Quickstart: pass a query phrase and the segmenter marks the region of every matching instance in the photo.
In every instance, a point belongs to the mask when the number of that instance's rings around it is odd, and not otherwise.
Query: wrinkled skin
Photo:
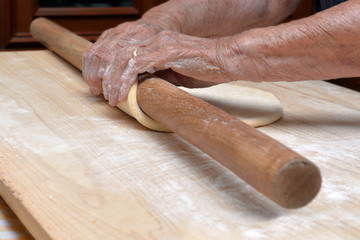
[[[111,105],[117,104],[118,100],[125,100],[126,95],[132,83],[136,80],[139,73],[149,72],[153,73],[159,70],[163,70],[170,69],[185,76],[189,76],[196,79],[217,82],[220,78],[223,82],[228,78],[216,61],[216,41],[213,40],[190,36],[171,31],[162,31],[162,32],[143,41],[134,41],[122,47],[116,44],[116,48],[111,52],[103,53],[107,50],[99,50],[104,56],[99,58],[95,53],[93,62],[99,61],[101,64],[92,64],[94,68],[98,66],[98,73],[88,79],[96,84],[97,90],[100,89],[100,82],[102,77],[104,95]],[[164,72],[162,76],[166,77]],[[109,45],[105,45],[105,49]]]
[[[118,52],[127,47],[142,42],[159,33],[162,29],[158,26],[145,23],[139,22],[130,22],[122,24],[114,28],[108,30],[103,33],[95,44],[85,53],[84,60],[84,69],[83,73],[85,78],[90,84],[91,90],[94,94],[100,94],[103,89],[102,85],[106,86],[110,80],[112,76],[109,72],[113,73],[117,69],[124,69],[126,62],[122,62],[118,57]],[[128,54],[132,56],[132,52]],[[104,83],[102,84],[103,79],[104,79]]]
[[[296,6],[298,0],[271,0],[267,1],[253,0],[172,0],[150,10],[138,21],[122,24],[103,33],[99,40],[85,53],[84,70],[84,77],[89,82],[92,92],[96,94],[103,93],[111,106],[126,99],[130,87],[139,74],[147,72],[153,73],[175,84],[190,87],[199,87],[241,79],[256,81],[290,81],[360,76],[360,44],[358,40],[360,33],[360,0],[350,0],[328,10],[307,18],[271,27],[267,26],[277,23],[291,13]]]

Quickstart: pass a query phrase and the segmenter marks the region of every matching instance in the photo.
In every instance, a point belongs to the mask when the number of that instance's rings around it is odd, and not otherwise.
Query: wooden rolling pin
[[[138,99],[138,104],[145,113],[212,157],[273,201],[286,208],[299,208],[310,202],[316,195],[320,189],[321,183],[321,176],[318,168],[311,162],[300,155],[234,117],[191,95],[163,80],[149,74],[139,76]],[[93,44],[45,18],[36,18],[31,25],[31,34],[48,48],[55,52],[81,70],[84,51]]]

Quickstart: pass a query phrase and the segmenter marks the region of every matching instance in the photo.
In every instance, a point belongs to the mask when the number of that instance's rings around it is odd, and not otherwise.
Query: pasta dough
[[[169,132],[167,128],[151,118],[145,113],[143,112],[137,102],[137,92],[138,82],[136,81],[132,86],[130,89],[127,100],[125,102],[121,102],[116,106],[120,109],[136,119],[139,123],[148,128],[154,130],[158,131]]]
[[[179,87],[189,93],[204,100],[228,113],[233,115],[251,126],[256,127],[267,125],[281,118],[283,111],[283,107],[277,98],[271,93],[256,89],[240,86],[229,83],[225,83],[206,88],[188,89],[189,88]],[[133,117],[144,126],[150,129],[158,131],[169,131],[166,127],[155,121],[148,116],[142,111],[137,103],[137,82],[131,88],[126,102],[119,103],[117,106],[122,110]]]

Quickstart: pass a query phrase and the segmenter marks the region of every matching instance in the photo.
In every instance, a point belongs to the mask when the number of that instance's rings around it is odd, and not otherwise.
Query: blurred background
[[[39,2],[39,6],[42,7],[116,7],[131,6],[132,4],[132,0],[107,0],[103,1],[93,0],[40,0]]]

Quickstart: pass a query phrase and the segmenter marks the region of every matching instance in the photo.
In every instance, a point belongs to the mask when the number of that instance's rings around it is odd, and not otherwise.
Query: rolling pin
[[[279,205],[286,208],[298,208],[306,205],[316,196],[320,189],[321,183],[321,175],[319,169],[311,162],[295,152],[243,122],[206,102],[191,95],[169,83],[150,74],[143,74],[139,76],[138,97],[138,104],[145,113],[187,141],[203,151],[244,180],[260,192]],[[38,40],[49,49],[53,51],[78,68],[82,69],[83,54],[93,43],[44,18],[37,18],[31,24],[31,32],[34,38]]]

